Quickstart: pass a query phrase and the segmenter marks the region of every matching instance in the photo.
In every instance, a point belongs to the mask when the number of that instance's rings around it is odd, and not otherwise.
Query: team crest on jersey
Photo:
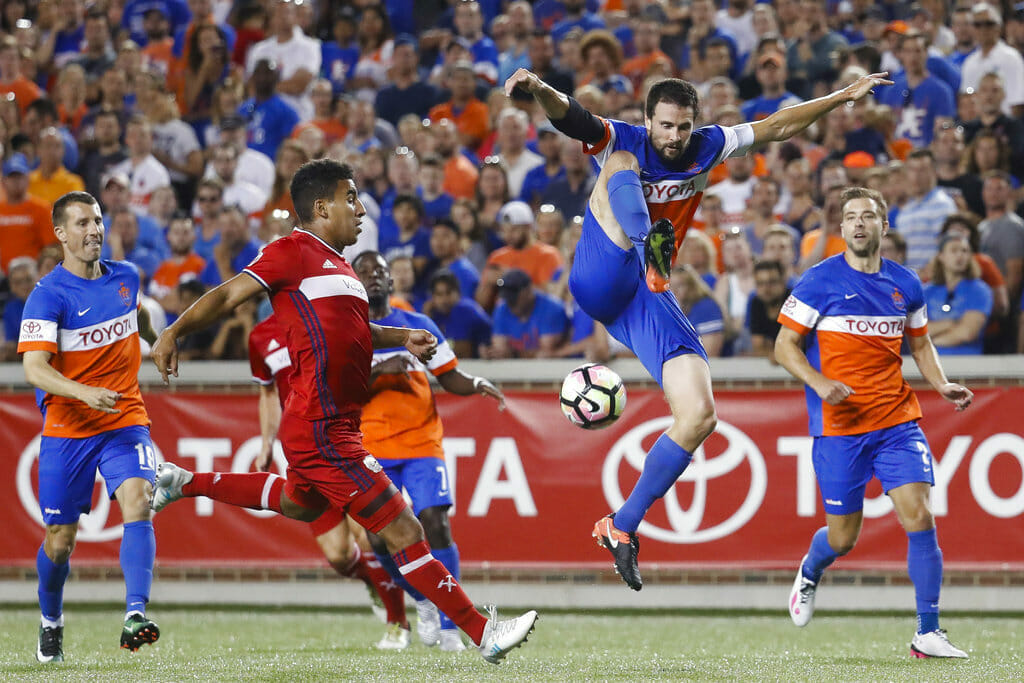
[[[126,305],[130,304],[131,300],[131,292],[127,285],[122,282],[119,287],[118,292],[124,304]]]
[[[371,455],[367,455],[363,461],[364,466],[372,472],[374,473],[378,473],[382,471],[382,467],[378,461]]]
[[[898,289],[894,289],[892,296],[892,300],[897,309],[901,311],[905,311],[906,307],[905,299]]]

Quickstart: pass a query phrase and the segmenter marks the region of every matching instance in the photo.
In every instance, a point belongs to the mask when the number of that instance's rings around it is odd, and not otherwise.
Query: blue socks
[[[907,564],[909,577],[914,585],[918,619],[918,633],[927,633],[938,629],[938,604],[943,572],[943,556],[937,542],[937,533],[935,528],[927,530],[907,533],[908,541],[908,549]]]
[[[643,240],[650,228],[651,221],[638,174],[631,170],[622,170],[613,174],[608,180],[607,189],[611,211],[626,234],[635,245],[642,264],[645,260]]]
[[[835,561],[839,554],[834,551],[828,542],[828,530],[827,526],[819,529],[814,535],[806,557],[802,565],[802,572],[805,578],[817,584],[824,570]]]
[[[135,521],[123,524],[123,534],[120,550],[120,562],[126,585],[126,613],[137,612],[143,614],[150,595],[155,557],[156,545],[152,522],[148,520]]]
[[[382,566],[389,574],[398,586],[402,588],[405,592],[417,602],[426,599],[423,595],[409,584],[403,576],[393,558],[390,554],[382,554],[375,551],[375,555]]]
[[[42,617],[52,622],[58,622],[62,615],[63,588],[70,569],[69,561],[57,566],[46,554],[42,545],[37,553],[38,595]]]
[[[454,542],[446,548],[432,548],[431,553],[436,559],[440,561],[456,581],[460,579],[459,558],[458,546]],[[440,624],[442,630],[456,629],[457,627],[451,619],[443,612],[439,610],[440,616]]]
[[[621,531],[635,532],[648,509],[672,487],[691,461],[693,455],[670,439],[667,434],[662,434],[655,443],[647,455],[640,478],[622,507],[617,512],[614,519],[614,526]],[[612,176],[612,181],[626,171],[623,171]]]

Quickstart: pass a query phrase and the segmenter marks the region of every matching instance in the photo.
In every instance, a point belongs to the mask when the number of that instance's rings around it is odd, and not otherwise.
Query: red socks
[[[280,497],[286,480],[282,476],[265,472],[253,473],[209,473],[194,473],[192,481],[182,487],[182,492],[185,497],[205,496],[217,501],[241,507],[270,510],[281,514]]]

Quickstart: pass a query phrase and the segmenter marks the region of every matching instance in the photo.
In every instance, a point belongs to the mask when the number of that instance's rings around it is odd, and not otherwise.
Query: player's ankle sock
[[[915,592],[918,620],[918,633],[927,633],[938,629],[938,606],[943,570],[943,556],[937,542],[937,533],[935,528],[927,530],[907,533],[908,541],[908,574],[915,588]]]
[[[635,532],[648,509],[672,487],[691,461],[692,455],[663,433],[648,452],[640,478],[622,507],[617,511],[614,520],[614,526],[622,531]]]
[[[267,509],[281,514],[280,495],[285,483],[285,478],[267,472],[251,473],[193,473],[192,481],[182,487],[182,495],[188,497],[203,496],[232,505],[254,509]]]
[[[383,567],[377,557],[364,553],[363,556],[367,575],[374,588],[384,604],[387,623],[399,623],[408,628],[408,625],[405,608],[405,591],[390,575]]]
[[[62,610],[63,590],[70,568],[69,561],[62,564],[55,564],[45,553],[43,546],[40,546],[37,556],[38,594],[41,613],[44,620],[49,623],[43,625],[54,625],[54,623],[62,620]]]
[[[475,644],[480,644],[487,621],[486,617],[475,609],[473,604],[459,584],[441,562],[434,558],[426,541],[421,541],[405,548],[394,555],[395,562],[403,576],[435,605],[441,613],[449,616],[455,624],[470,636]]]
[[[383,568],[391,577],[414,601],[418,602],[427,599],[407,581],[401,573],[398,566],[392,556],[387,554],[376,553],[376,556]]]
[[[126,585],[126,613],[137,612],[144,613],[150,594],[156,550],[156,542],[152,522],[147,520],[124,523],[120,552],[120,561]]]
[[[623,230],[634,244],[640,256],[641,263],[644,259],[644,249],[643,240],[652,225],[639,176],[634,170],[626,169],[614,173],[608,180],[607,187],[610,209]]]
[[[440,561],[456,581],[460,580],[460,569],[459,554],[457,545],[453,542],[451,545],[445,548],[432,548],[431,551],[435,558]],[[456,627],[453,621],[442,611],[440,614],[440,624],[442,630],[452,629]]]
[[[828,541],[828,527],[821,527],[814,535],[805,560],[802,565],[802,570],[804,577],[815,583],[819,581],[824,570],[840,556],[830,545]]]

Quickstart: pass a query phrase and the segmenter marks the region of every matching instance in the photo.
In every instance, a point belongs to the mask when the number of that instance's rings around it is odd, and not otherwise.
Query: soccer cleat
[[[151,507],[155,512],[159,512],[168,504],[182,498],[182,487],[192,481],[193,476],[191,472],[169,462],[165,462],[158,465],[151,503]]]
[[[431,601],[425,599],[416,602],[417,616],[417,631],[420,641],[429,648],[439,644],[441,631],[440,624],[440,617],[438,609]]]
[[[479,649],[485,660],[496,665],[513,649],[525,642],[532,631],[538,617],[536,611],[531,610],[516,618],[499,621],[497,611],[494,606],[488,606],[488,611],[490,615],[484,630]]]
[[[675,252],[675,228],[668,219],[662,218],[653,223],[650,230],[644,240],[644,250],[646,266],[646,282],[649,289],[653,292],[658,293],[668,291],[670,284],[670,277],[672,262]]]
[[[397,623],[393,623],[388,625],[387,629],[383,637],[376,644],[376,648],[382,650],[403,650],[409,647],[410,641],[410,636],[409,629]]]
[[[140,613],[134,613],[125,619],[120,641],[120,647],[135,652],[143,645],[157,642],[160,634],[158,625]]]
[[[911,643],[911,653],[914,658],[968,658],[968,654],[952,645],[949,641],[945,630],[938,629],[927,633],[915,633]]]
[[[461,652],[467,650],[463,642],[461,635],[457,629],[444,629],[440,631],[440,650],[447,652]]]
[[[51,627],[39,625],[36,659],[41,663],[60,662],[64,661],[62,646],[63,634],[63,626]]]
[[[817,584],[804,577],[802,570],[803,563],[806,559],[806,555],[802,561],[792,588],[789,600],[789,613],[794,624],[799,627],[807,626],[813,615]]]
[[[628,533],[615,528],[613,522],[614,514],[610,514],[597,522],[594,527],[592,535],[597,541],[599,547],[607,548],[612,554],[614,558],[614,566],[616,571],[630,588],[636,591],[641,591],[643,584],[639,571],[637,561],[639,550],[639,539],[635,532]]]

